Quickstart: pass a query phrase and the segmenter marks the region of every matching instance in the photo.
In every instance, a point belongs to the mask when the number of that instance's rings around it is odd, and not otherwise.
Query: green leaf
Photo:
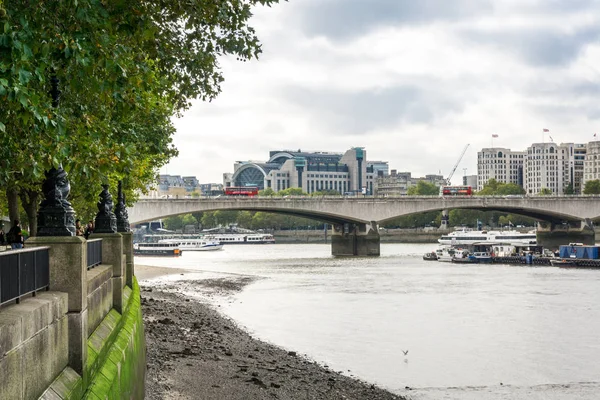
[[[6,129],[5,125],[1,122],[0,123],[0,130],[1,132],[5,132],[6,130]]]

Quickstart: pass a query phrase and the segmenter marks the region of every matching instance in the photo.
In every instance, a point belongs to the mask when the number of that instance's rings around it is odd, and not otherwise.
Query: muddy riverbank
[[[297,399],[370,399],[375,400],[402,399],[402,397],[322,366],[293,351],[288,351],[253,338],[233,322],[220,314],[207,303],[181,293],[201,293],[205,298],[215,296],[227,296],[241,290],[252,278],[239,277],[235,278],[174,282],[148,285],[141,281],[143,311],[146,334],[148,363],[146,399],[216,399],[220,400]],[[351,375],[351,371],[346,371],[346,375]]]

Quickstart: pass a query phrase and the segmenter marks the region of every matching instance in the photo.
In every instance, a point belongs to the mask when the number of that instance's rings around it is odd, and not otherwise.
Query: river
[[[185,252],[181,258],[137,258],[135,263],[197,270],[202,275],[240,275],[257,277],[255,281],[229,301],[220,300],[221,310],[257,337],[288,349],[297,351],[334,369],[379,385],[414,399],[595,399],[600,391],[600,342],[600,271],[593,270],[495,265],[461,265],[422,260],[422,254],[435,248],[433,244],[381,244],[381,258],[332,258],[329,244],[279,244],[275,245],[230,245],[217,252]],[[194,273],[185,278],[196,278]]]

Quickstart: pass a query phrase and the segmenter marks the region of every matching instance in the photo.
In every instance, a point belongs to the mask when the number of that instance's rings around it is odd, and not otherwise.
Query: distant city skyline
[[[600,110],[596,105],[600,86],[600,1],[493,0],[476,2],[464,0],[449,3],[441,0],[424,3],[405,0],[305,0],[279,4],[271,8],[256,8],[252,23],[264,46],[260,61],[240,63],[230,59],[221,60],[225,78],[221,95],[211,103],[196,102],[183,117],[174,121],[177,131],[173,141],[181,154],[159,172],[195,176],[202,182],[219,182],[235,160],[262,159],[269,149],[337,150],[358,146],[368,147],[371,158],[388,160],[390,168],[420,176],[438,172],[447,177],[467,142],[471,144],[454,176],[453,182],[460,183],[464,174],[477,174],[477,151],[492,146],[523,150],[533,143],[545,141],[585,143],[595,140],[594,133],[600,131]]]

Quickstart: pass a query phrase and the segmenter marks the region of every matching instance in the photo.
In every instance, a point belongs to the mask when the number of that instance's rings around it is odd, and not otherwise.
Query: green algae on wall
[[[119,320],[117,311],[112,310],[88,341],[88,372],[91,380],[83,398],[96,399],[143,399],[145,391],[146,353],[139,286],[134,277],[132,292],[126,288],[123,301],[126,306],[122,316]],[[108,325],[114,328],[107,330]]]

